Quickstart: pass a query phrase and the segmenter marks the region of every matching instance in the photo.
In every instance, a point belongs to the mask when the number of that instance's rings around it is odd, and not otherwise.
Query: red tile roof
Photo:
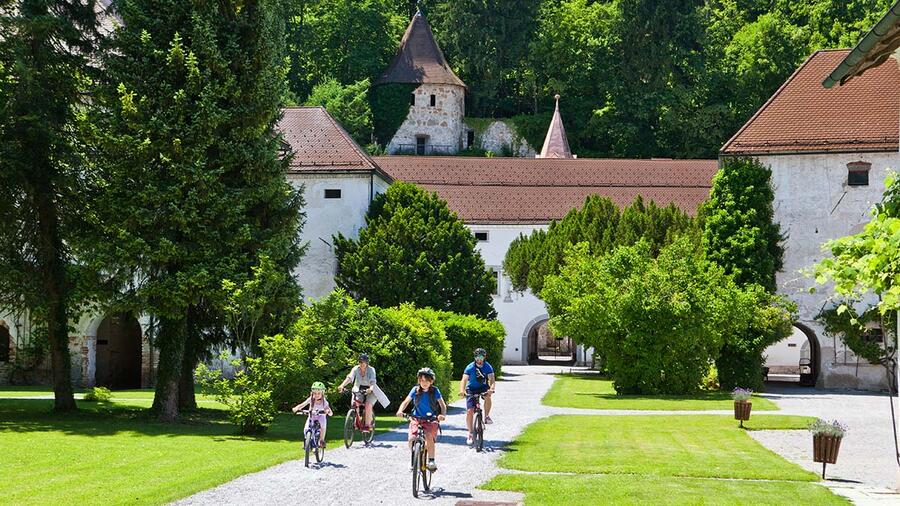
[[[441,50],[434,39],[430,25],[421,13],[417,12],[413,17],[401,41],[397,52],[386,70],[374,84],[397,83],[407,83],[418,84],[422,83],[443,84],[448,84],[466,87],[463,81],[456,76],[448,64]]]
[[[387,156],[373,158],[392,178],[415,183],[439,194],[466,223],[545,223],[560,219],[570,210],[581,206],[587,196],[595,194],[608,197],[621,206],[629,204],[638,194],[661,205],[673,203],[693,215],[700,203],[708,198],[712,178],[718,167],[717,160],[692,160],[564,159],[444,157]]]
[[[327,112],[323,107],[292,107],[283,109],[283,116],[277,127],[282,133],[285,141],[295,153],[288,171],[297,173],[308,172],[380,172],[379,168],[371,158]]]
[[[769,100],[722,148],[722,155],[738,155],[828,152],[897,151],[900,126],[900,70],[894,60],[872,69],[842,86],[826,89],[821,84],[829,74],[848,54],[849,50],[818,51],[808,58]]]

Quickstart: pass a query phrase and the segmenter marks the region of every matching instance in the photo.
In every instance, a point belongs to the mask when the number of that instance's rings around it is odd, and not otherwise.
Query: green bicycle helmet
[[[311,389],[311,390],[316,391],[316,390],[321,391],[325,391],[326,389],[325,385],[321,382],[317,381],[312,384]]]

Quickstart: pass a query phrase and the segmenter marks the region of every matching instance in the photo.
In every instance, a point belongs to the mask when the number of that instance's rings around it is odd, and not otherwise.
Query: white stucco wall
[[[422,84],[413,92],[416,96],[415,105],[411,105],[407,117],[398,129],[386,148],[388,153],[395,154],[404,150],[415,149],[418,136],[427,136],[426,146],[446,147],[450,154],[455,154],[460,150],[466,134],[466,128],[463,121],[465,108],[464,100],[465,90],[462,86],[450,85]],[[435,106],[430,105],[430,95],[435,95]],[[442,154],[438,152],[433,153],[426,147],[426,154]]]
[[[896,152],[882,153],[861,153],[760,156],[759,160],[771,167],[775,196],[775,218],[786,235],[783,271],[777,275],[778,290],[798,304],[799,322],[815,332],[821,349],[821,369],[817,385],[827,388],[857,388],[878,389],[886,387],[886,376],[883,367],[858,362],[840,341],[824,334],[823,328],[815,319],[831,293],[830,287],[817,287],[813,279],[803,273],[825,257],[821,247],[826,241],[859,232],[871,218],[870,210],[882,197],[886,172],[888,168],[900,169],[900,155]],[[851,187],[847,184],[848,162],[871,162],[868,186]]]
[[[333,247],[333,236],[340,233],[347,237],[356,238],[361,228],[365,227],[365,215],[375,194],[384,192],[388,185],[379,175],[359,174],[288,174],[288,180],[295,188],[304,188],[306,222],[300,235],[302,242],[308,244],[308,248],[295,273],[301,285],[305,298],[318,299],[325,296],[335,288],[334,276],[336,272],[337,262]],[[341,199],[325,199],[325,189],[341,189]]]
[[[763,352],[763,356],[766,357],[765,366],[770,368],[772,373],[787,368],[794,370],[798,369],[800,358],[803,356],[809,357],[809,349],[808,340],[805,334],[799,329],[795,327],[791,336],[781,341],[770,346]]]

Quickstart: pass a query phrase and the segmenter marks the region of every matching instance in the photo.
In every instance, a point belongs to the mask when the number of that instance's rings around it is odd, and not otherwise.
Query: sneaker
[[[474,437],[472,433],[469,433],[467,437],[467,445],[471,446],[474,442]]]
[[[435,472],[437,469],[437,467],[434,459],[429,459],[428,462],[427,467],[430,472]]]
[[[493,422],[490,416],[486,416],[484,422],[488,425],[493,423]]]

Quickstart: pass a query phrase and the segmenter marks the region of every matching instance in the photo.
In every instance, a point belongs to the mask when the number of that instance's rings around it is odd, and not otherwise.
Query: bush
[[[365,301],[357,302],[338,289],[327,297],[308,306],[286,335],[264,338],[261,344],[262,355],[255,369],[261,380],[272,392],[272,399],[277,405],[285,406],[303,399],[314,381],[323,381],[334,398],[337,386],[356,363],[359,353],[368,353],[371,365],[377,370],[378,383],[395,407],[416,383],[416,373],[419,368],[427,366],[436,371],[436,385],[444,391],[450,386],[451,363],[450,345],[440,321],[434,312],[419,310],[409,305],[387,309],[371,306]]]
[[[208,369],[206,365],[202,363],[198,366],[195,372],[196,381],[204,392],[215,396],[217,401],[227,406],[230,421],[239,427],[241,434],[261,434],[268,430],[278,410],[272,399],[271,391],[261,375],[256,374],[260,360],[256,358],[247,358],[248,370],[238,370],[233,380],[223,377],[220,371]],[[240,360],[235,360],[231,363],[236,367],[240,366]]]
[[[490,362],[495,371],[495,375],[499,377],[501,372],[503,351],[505,342],[505,330],[500,322],[493,320],[486,320],[468,315],[463,315],[447,312],[435,312],[443,325],[445,333],[451,344],[453,371],[453,378],[458,380],[462,376],[464,369],[473,359],[473,351],[480,347],[485,349],[487,353],[486,361]]]
[[[87,390],[84,395],[83,400],[89,402],[105,402],[110,400],[112,396],[111,392],[108,388],[104,387],[94,387]]]

